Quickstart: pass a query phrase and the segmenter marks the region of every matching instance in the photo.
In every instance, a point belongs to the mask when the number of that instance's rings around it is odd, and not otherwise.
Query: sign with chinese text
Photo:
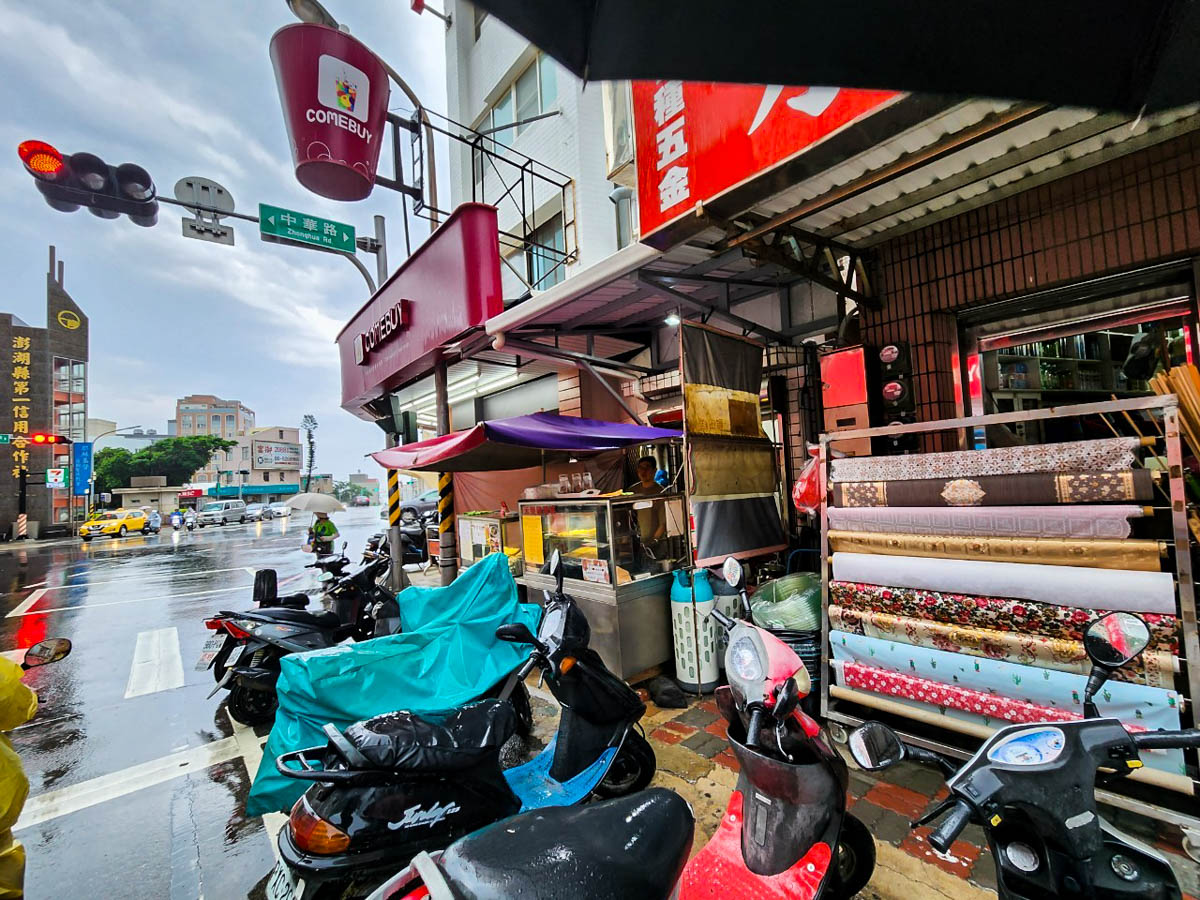
[[[47,488],[54,489],[65,489],[67,485],[67,468],[47,468],[45,471],[45,483]]]
[[[355,250],[355,230],[353,226],[291,210],[259,204],[260,234],[264,240],[285,240],[353,254]]]
[[[820,87],[782,87],[775,85],[741,85],[670,81],[633,81],[632,88],[641,235],[643,240],[665,225],[687,215],[733,187],[800,154],[856,120],[885,106],[899,94],[889,91],[868,91]]]
[[[384,65],[368,48],[346,33],[320,25],[296,24],[279,29],[270,40],[270,51],[292,151],[297,180],[311,191],[332,199],[347,201],[365,199],[373,188],[381,145],[384,141],[390,86]]]
[[[31,336],[14,333],[11,339],[10,369],[11,387],[10,407],[12,442],[12,462],[11,473],[14,478],[19,477],[20,473],[29,469],[30,454],[29,450],[31,429],[30,424],[31,402],[31,368],[33,364],[33,340]]]
[[[594,583],[607,584],[611,583],[609,568],[609,564],[608,560],[584,558],[581,560],[583,580]]]
[[[301,448],[299,444],[284,442],[254,440],[252,450],[253,468],[260,470],[298,470],[301,466]]]
[[[89,442],[75,442],[72,446],[72,492],[74,496],[88,495],[93,467],[93,444]]]

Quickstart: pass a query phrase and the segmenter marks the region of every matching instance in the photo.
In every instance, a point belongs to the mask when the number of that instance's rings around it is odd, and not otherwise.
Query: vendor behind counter
[[[663,504],[653,504],[649,508],[638,510],[638,527],[643,541],[658,541],[666,535],[666,523],[665,508]],[[638,481],[628,489],[633,493],[648,496],[657,496],[663,494],[663,486],[655,479],[659,472],[656,458],[648,455],[640,458],[636,468]]]

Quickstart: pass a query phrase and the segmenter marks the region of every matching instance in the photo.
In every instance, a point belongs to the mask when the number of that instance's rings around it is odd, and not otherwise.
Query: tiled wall
[[[926,420],[955,416],[951,352],[955,336],[955,310],[1156,262],[1200,253],[1200,134],[1193,132],[899,237],[878,247],[876,283],[884,304],[880,311],[864,311],[864,341],[874,346],[895,339],[912,343],[918,418]]]

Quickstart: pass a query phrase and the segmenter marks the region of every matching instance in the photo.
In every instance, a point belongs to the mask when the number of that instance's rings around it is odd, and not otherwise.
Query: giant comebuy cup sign
[[[378,58],[359,42],[343,32],[314,24],[294,24],[278,30],[271,39],[270,50],[290,141],[297,180],[308,189],[327,198],[348,201],[366,198],[373,188],[380,149],[383,142],[390,87],[386,71]]]

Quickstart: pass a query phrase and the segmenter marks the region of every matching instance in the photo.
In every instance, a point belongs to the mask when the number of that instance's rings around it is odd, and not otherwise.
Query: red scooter
[[[567,811],[539,810],[504,820],[457,841],[441,854],[418,854],[411,865],[380,887],[369,900],[451,900],[515,896],[538,900],[608,899],[634,896],[648,900],[755,897],[764,900],[807,900],[854,897],[869,881],[875,866],[875,845],[867,827],[846,811],[847,765],[821,734],[820,726],[798,707],[811,685],[800,657],[767,630],[713,613],[729,634],[725,660],[729,686],[719,688],[715,696],[742,771],[720,826],[710,842],[680,871],[690,849],[693,821],[686,803],[661,788]],[[726,581],[736,588],[742,587],[742,568],[730,558],[724,566]]]

